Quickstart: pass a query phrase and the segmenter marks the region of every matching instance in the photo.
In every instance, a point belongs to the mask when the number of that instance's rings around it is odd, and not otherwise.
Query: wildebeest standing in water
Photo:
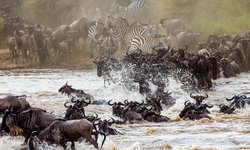
[[[78,120],[66,120],[68,121],[62,120],[57,120],[52,123],[46,128],[40,132],[37,136],[39,140],[55,143],[64,147],[65,150],[67,141],[69,141],[72,143],[71,146],[72,149],[75,149],[74,141],[76,141],[80,138],[84,138],[88,142],[95,146],[94,147],[98,149],[97,136],[98,133],[104,136],[104,138],[102,144],[100,148],[101,148],[104,143],[106,138],[106,134],[96,131],[92,131],[96,128],[94,124],[90,122],[85,119],[82,119]],[[33,141],[30,141],[30,148],[34,147],[33,145]],[[97,139],[93,139],[92,135],[94,134],[96,138]]]
[[[5,112],[2,122],[2,130],[3,130],[8,133],[9,132],[12,130],[16,130],[18,128],[22,130],[22,135],[26,137],[25,138],[24,144],[26,144],[31,135],[32,131],[37,128],[40,130],[42,130],[55,120],[58,118],[50,113],[48,113],[44,110],[37,108],[30,108],[26,110],[16,113],[11,112],[13,111],[8,111],[7,112],[8,108]]]

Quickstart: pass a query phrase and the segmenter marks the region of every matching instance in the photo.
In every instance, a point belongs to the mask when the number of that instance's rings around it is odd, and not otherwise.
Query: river
[[[137,124],[114,125],[112,126],[125,135],[108,136],[103,148],[105,150],[137,150],[176,149],[180,150],[193,149],[223,149],[227,150],[240,149],[250,149],[250,106],[247,105],[245,109],[237,110],[235,114],[230,115],[220,114],[218,105],[222,103],[228,104],[225,98],[230,98],[237,94],[250,92],[250,73],[242,73],[236,77],[228,78],[221,78],[213,81],[213,88],[205,92],[210,96],[204,101],[215,106],[210,109],[212,120],[204,119],[196,121],[182,120],[177,116],[184,106],[184,102],[190,99],[189,95],[186,91],[182,90],[180,82],[176,81],[170,76],[168,80],[169,81],[167,89],[172,93],[172,97],[176,98],[176,104],[169,109],[165,108],[162,113],[172,119],[166,123],[154,123],[144,122]],[[105,100],[122,101],[126,99],[135,101],[140,101],[145,98],[136,91],[130,91],[119,84],[115,83],[111,83],[105,87],[102,78],[97,77],[95,70],[68,70],[64,69],[54,70],[35,70],[29,69],[27,70],[22,70],[0,71],[0,97],[10,94],[18,95],[23,94],[27,94],[27,99],[32,106],[41,108],[60,116],[64,116],[65,110],[63,104],[70,99],[65,95],[58,93],[58,89],[66,83],[77,89],[82,89],[87,93],[91,94],[98,100]],[[24,139],[23,137],[18,137],[2,136],[0,140],[1,149],[8,150],[26,149],[21,146]],[[96,113],[103,119],[107,119],[112,116],[112,111],[110,106],[106,105],[90,105],[85,108],[87,114],[92,114]],[[94,147],[84,142],[76,142],[76,149],[94,149]],[[62,149],[54,145],[50,146],[43,144],[38,148],[44,150],[51,149]]]

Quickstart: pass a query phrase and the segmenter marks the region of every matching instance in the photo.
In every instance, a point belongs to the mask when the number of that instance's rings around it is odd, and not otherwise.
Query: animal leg
[[[73,141],[71,143],[71,149],[74,150],[75,150],[75,145]]]

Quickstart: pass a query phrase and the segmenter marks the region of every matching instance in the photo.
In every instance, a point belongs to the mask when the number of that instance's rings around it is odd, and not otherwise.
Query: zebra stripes
[[[96,41],[97,29],[98,23],[96,22],[95,24],[89,27],[88,32],[88,38],[92,39],[92,40]]]
[[[148,0],[136,0],[134,1],[127,7],[127,11],[130,12],[134,13],[132,12],[138,12],[142,11],[146,9],[148,5]]]
[[[125,34],[125,39],[126,43],[129,43],[130,40],[138,36],[143,36],[149,28],[146,26],[145,26],[138,24],[135,24],[131,25],[126,35]]]
[[[123,24],[118,21],[118,22],[111,26],[110,31],[111,36],[113,40],[118,42],[120,48],[124,48],[122,44],[122,43],[126,45],[130,42],[130,40],[138,36],[148,36],[147,32],[148,33],[151,33],[149,32],[153,29],[147,25],[143,25],[139,24],[136,22],[131,25],[125,24],[123,22]]]
[[[130,40],[130,42],[128,46],[128,52],[130,53],[135,51],[139,49],[143,51],[144,52],[148,53],[152,53],[153,48],[156,47],[168,47],[168,43],[165,37],[157,37],[157,38],[141,36],[138,36],[134,37],[134,38]]]

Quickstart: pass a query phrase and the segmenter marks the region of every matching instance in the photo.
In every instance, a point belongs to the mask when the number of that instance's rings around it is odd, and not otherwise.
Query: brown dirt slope
[[[0,49],[0,69],[3,70],[13,69],[30,68],[35,68],[39,69],[46,68],[53,68],[57,69],[60,68],[79,69],[90,69],[94,67],[93,58],[92,59],[87,55],[82,52],[75,52],[71,58],[70,61],[61,61],[61,62],[56,64],[50,63],[46,65],[40,66],[42,65],[35,65],[24,63],[23,62],[21,58],[18,62],[19,63],[11,62],[11,58],[8,49]]]

